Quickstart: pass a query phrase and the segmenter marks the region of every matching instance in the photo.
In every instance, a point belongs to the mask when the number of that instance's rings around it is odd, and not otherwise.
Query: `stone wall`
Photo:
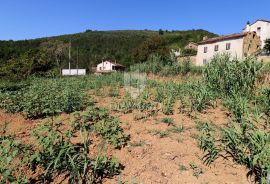
[[[187,59],[189,59],[192,65],[196,65],[196,56],[182,56],[177,58],[180,63],[182,63]]]
[[[246,36],[244,37],[243,44],[243,56],[246,57],[253,56],[260,50],[261,46],[261,42],[260,37],[255,33],[257,32],[248,32]]]
[[[270,62],[270,56],[259,56],[258,59],[258,61],[266,62]]]

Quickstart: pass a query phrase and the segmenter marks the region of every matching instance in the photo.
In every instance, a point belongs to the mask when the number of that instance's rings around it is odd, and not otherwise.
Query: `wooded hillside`
[[[31,40],[17,41],[0,41],[0,76],[6,76],[11,72],[16,74],[22,72],[19,70],[23,69],[23,74],[28,75],[40,72],[43,73],[48,71],[54,69],[54,73],[61,70],[59,69],[68,67],[68,54],[69,40],[72,44],[72,67],[77,67],[89,69],[101,61],[102,58],[112,60],[116,60],[127,67],[137,62],[143,62],[148,55],[157,52],[167,52],[174,47],[174,49],[183,48],[189,41],[196,42],[201,41],[204,36],[212,37],[217,35],[204,30],[172,31],[165,31],[161,30],[157,31],[144,30],[140,31],[131,30],[115,31],[94,31],[88,30],[83,33],[69,35],[65,35]]]

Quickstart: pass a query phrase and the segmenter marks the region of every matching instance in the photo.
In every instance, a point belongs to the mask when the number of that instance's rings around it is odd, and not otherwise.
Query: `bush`
[[[135,72],[137,71],[141,72],[156,74],[163,76],[168,76],[181,75],[179,74],[186,75],[192,72],[192,74],[200,73],[202,72],[201,67],[193,66],[192,66],[190,61],[188,59],[183,62],[182,64],[178,62],[177,58],[176,58],[172,56],[163,58],[158,55],[153,55],[145,62],[140,64],[136,64],[130,67],[130,70]]]

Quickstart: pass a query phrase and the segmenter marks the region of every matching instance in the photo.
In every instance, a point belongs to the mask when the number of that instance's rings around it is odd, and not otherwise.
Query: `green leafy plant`
[[[25,177],[20,169],[23,167],[27,167],[26,163],[23,162],[24,158],[24,156],[28,154],[27,150],[28,148],[17,141],[16,140],[16,136],[14,135],[8,135],[7,133],[7,129],[8,123],[5,123],[0,132],[0,147],[1,145],[0,154],[0,183],[13,183],[15,182],[23,184],[24,183],[28,183],[28,181]]]
[[[108,119],[104,119],[94,124],[93,127],[94,132],[99,134],[100,135],[107,141],[115,147],[118,148],[120,148],[124,146],[129,138],[129,136],[124,134],[123,131],[123,130],[120,125],[120,121],[118,119],[114,118],[110,118]]]
[[[202,168],[201,168],[198,166],[193,162],[192,162],[188,165],[190,165],[190,167],[193,171],[193,176],[197,177],[198,178],[202,173],[203,175],[203,171]]]
[[[79,133],[83,143],[78,143],[74,144],[71,139],[75,136],[73,131],[69,130],[65,132],[61,131],[62,123],[60,122],[46,122],[40,126],[33,130],[32,135],[36,139],[37,143],[37,149],[35,153],[31,156],[30,161],[32,168],[42,167],[44,170],[44,174],[42,177],[43,181],[48,181],[59,175],[64,175],[69,178],[70,183],[89,183],[95,182],[99,180],[104,177],[110,177],[115,174],[119,172],[120,166],[118,162],[114,159],[110,159],[105,155],[99,152],[99,154],[93,157],[90,157],[90,152],[89,148],[90,144],[90,141],[88,133],[85,128],[80,129]]]
[[[162,122],[167,124],[168,126],[173,125],[173,119],[169,117],[166,117],[162,119]]]

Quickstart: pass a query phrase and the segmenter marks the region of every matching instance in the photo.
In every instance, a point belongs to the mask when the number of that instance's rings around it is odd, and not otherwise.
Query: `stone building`
[[[256,32],[257,34],[260,38],[262,45],[261,43],[261,48],[263,48],[265,44],[265,40],[268,39],[270,39],[270,21],[264,20],[259,20],[255,21],[255,22],[251,24],[248,22],[246,26],[243,30],[245,31],[243,32]]]

